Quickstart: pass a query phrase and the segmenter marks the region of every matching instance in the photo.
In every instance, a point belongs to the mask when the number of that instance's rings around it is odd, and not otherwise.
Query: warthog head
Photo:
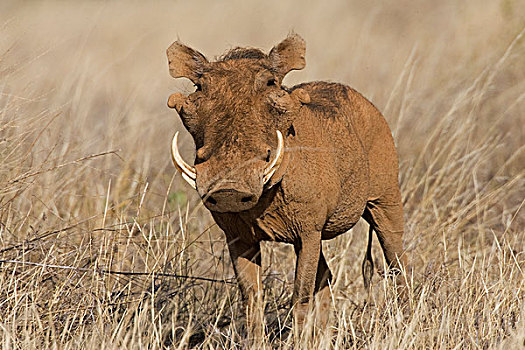
[[[172,155],[174,163],[186,181],[197,190],[209,210],[219,212],[237,212],[250,209],[256,205],[265,189],[269,188],[279,182],[284,175],[285,139],[290,135],[294,136],[293,118],[303,103],[308,102],[309,96],[304,90],[296,89],[292,92],[281,86],[282,79],[289,71],[305,68],[305,41],[297,35],[292,34],[266,54],[258,49],[248,48],[235,48],[214,62],[210,62],[200,53],[178,42],[174,42],[167,50],[170,73],[174,78],[186,77],[195,84],[196,90],[188,96],[178,93],[169,96],[168,106],[175,109],[195,141],[196,149],[195,165],[191,166],[182,159],[178,151],[176,133],[172,145]]]

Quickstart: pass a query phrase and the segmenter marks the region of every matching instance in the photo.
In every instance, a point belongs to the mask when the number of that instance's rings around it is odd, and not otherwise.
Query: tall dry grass
[[[145,4],[122,2],[1,2],[0,11],[0,339],[2,349],[69,348],[242,348],[247,346],[239,296],[222,234],[171,165],[167,149],[173,132],[182,128],[176,114],[165,107],[166,98],[172,91],[190,91],[190,83],[169,78],[164,50],[177,37],[212,57],[236,45],[270,48],[294,29],[307,40],[307,69],[289,75],[287,84],[316,79],[342,81],[359,90],[383,111],[394,133],[400,156],[400,179],[406,214],[405,246],[411,258],[413,286],[407,306],[399,305],[386,281],[375,275],[371,303],[365,304],[360,269],[367,228],[362,222],[348,233],[324,244],[328,262],[336,276],[332,291],[331,332],[315,331],[295,347],[312,348],[418,349],[423,348],[525,348],[525,216],[522,208],[525,195],[524,164],[525,116],[525,2],[517,0],[456,2],[452,1],[345,2],[186,2]],[[289,246],[266,243],[263,254],[268,331],[265,347],[291,348],[289,305],[294,264],[294,252]],[[193,148],[188,135],[184,152],[189,159]],[[375,241],[375,259],[380,266],[382,255]]]

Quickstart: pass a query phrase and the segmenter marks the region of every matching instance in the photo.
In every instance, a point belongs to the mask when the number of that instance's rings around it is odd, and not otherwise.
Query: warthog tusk
[[[278,144],[276,152],[277,153],[275,157],[271,163],[265,168],[264,173],[263,183],[266,184],[271,178],[275,172],[279,167],[282,161],[284,144],[283,137],[280,131],[276,130],[278,140]]]
[[[181,156],[178,149],[178,136],[179,132],[177,131],[173,138],[172,143],[171,152],[172,160],[176,168],[180,171],[183,178],[196,190],[196,171],[194,167],[186,163]]]

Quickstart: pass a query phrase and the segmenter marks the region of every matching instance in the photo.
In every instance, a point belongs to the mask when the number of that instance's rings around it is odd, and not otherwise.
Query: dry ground
[[[190,82],[170,79],[164,49],[178,37],[212,57],[236,45],[270,48],[294,29],[307,40],[307,69],[289,75],[287,85],[310,80],[330,80],[348,83],[373,101],[388,119],[398,145],[401,165],[400,179],[406,212],[406,247],[414,273],[409,305],[402,307],[392,297],[391,286],[376,274],[371,304],[366,305],[360,272],[367,228],[363,223],[324,246],[336,278],[332,291],[331,331],[303,339],[303,348],[367,348],[374,349],[525,348],[525,123],[525,4],[524,0],[430,1],[373,1],[328,2],[299,1],[143,3],[133,2],[68,2],[2,1],[0,8],[0,345],[2,349],[56,348],[60,349],[141,348],[245,348],[242,313],[222,233],[170,163],[168,148],[172,134],[182,127],[176,113],[165,106],[169,93],[192,90]],[[294,263],[293,251],[286,245],[264,244],[264,257],[268,328],[267,348],[291,348],[289,307]],[[193,145],[185,133],[183,153],[191,160]],[[383,258],[375,241],[376,266]]]

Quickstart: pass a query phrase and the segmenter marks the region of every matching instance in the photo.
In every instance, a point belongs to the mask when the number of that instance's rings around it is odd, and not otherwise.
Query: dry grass
[[[293,29],[307,40],[307,69],[289,76],[287,84],[316,79],[342,81],[361,91],[383,111],[394,132],[399,149],[406,220],[405,245],[411,256],[414,286],[408,307],[398,305],[387,282],[375,275],[371,304],[365,305],[360,270],[367,227],[361,222],[350,232],[324,244],[334,275],[331,331],[303,339],[303,348],[419,349],[424,348],[525,348],[525,170],[525,1],[515,0],[448,1],[344,2],[198,2],[146,5],[136,3],[2,2],[0,9],[0,336],[1,349],[70,348],[228,348],[245,348],[242,312],[222,232],[170,164],[168,149],[171,135],[182,126],[175,113],[164,105],[170,92],[191,89],[190,84],[169,78],[164,50],[177,36],[212,57],[235,45],[269,48]],[[269,335],[266,347],[291,348],[289,306],[295,256],[290,246],[264,244],[265,281]],[[383,259],[375,242],[375,261]],[[186,155],[190,158],[191,144],[187,135]]]

